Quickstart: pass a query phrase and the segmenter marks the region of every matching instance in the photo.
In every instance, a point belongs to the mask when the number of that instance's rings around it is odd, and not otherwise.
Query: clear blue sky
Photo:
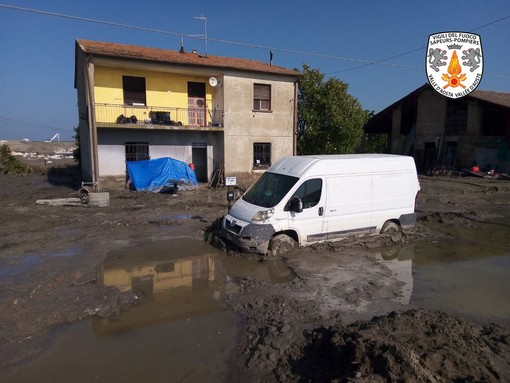
[[[428,34],[446,31],[473,31],[481,35],[484,57],[484,75],[478,89],[510,92],[510,0],[422,1],[386,1],[380,0],[340,1],[262,0],[254,1],[230,0],[225,1],[197,0],[192,1],[74,0],[28,0],[0,1],[0,139],[18,139],[45,140],[59,132],[61,140],[70,140],[78,120],[74,84],[74,39],[87,39],[179,50],[180,35],[204,35],[204,22],[194,17],[207,16],[208,54],[269,61],[269,47],[274,51],[273,65],[301,69],[304,63],[328,76],[333,76],[349,84],[349,92],[358,99],[364,109],[379,111],[425,83],[425,54]],[[168,32],[158,33],[12,9],[5,6],[14,6],[52,13]],[[184,37],[185,50],[205,51],[205,41],[198,38]],[[391,65],[365,64],[405,53],[415,51],[387,61]]]

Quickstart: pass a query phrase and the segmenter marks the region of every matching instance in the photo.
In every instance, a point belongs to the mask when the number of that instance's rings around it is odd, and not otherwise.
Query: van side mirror
[[[301,199],[299,197],[295,196],[290,200],[290,210],[294,212],[299,213],[303,211],[303,203]]]

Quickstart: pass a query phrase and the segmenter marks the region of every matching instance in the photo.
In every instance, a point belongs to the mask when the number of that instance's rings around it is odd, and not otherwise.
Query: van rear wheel
[[[289,236],[285,234],[276,235],[271,241],[269,248],[269,254],[272,256],[279,256],[287,254],[292,252],[296,246],[296,242]]]
[[[384,223],[381,230],[381,234],[395,234],[400,232],[401,231],[400,226],[396,223],[392,221],[388,221]]]

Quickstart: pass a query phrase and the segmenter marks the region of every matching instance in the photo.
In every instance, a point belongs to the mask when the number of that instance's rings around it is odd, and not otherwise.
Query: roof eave
[[[76,40],[77,48],[79,45],[81,51],[94,57],[102,57],[121,60],[136,61],[146,63],[155,63],[165,65],[173,65],[187,67],[192,67],[197,69],[222,70],[229,70],[240,71],[246,73],[260,73],[294,78],[299,79],[302,75],[299,71],[287,69],[288,68],[279,67],[275,70],[265,70],[258,68],[245,68],[233,65],[218,65],[203,63],[194,63],[171,60],[159,60],[147,57],[137,57],[126,55],[120,55],[115,53],[101,52],[84,45],[82,40]],[[182,53],[185,54],[195,54],[193,53]],[[206,58],[206,56],[201,56],[202,58]],[[117,45],[122,46],[122,43]]]

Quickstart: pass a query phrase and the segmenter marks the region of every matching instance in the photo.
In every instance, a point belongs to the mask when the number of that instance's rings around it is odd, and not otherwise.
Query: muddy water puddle
[[[156,323],[184,320],[225,310],[225,296],[237,290],[238,281],[244,277],[271,283],[282,283],[291,281],[295,277],[293,273],[282,261],[260,262],[230,257],[202,242],[184,237],[163,241],[143,242],[137,245],[115,250],[109,254],[99,273],[98,279],[101,284],[114,287],[124,292],[134,292],[140,299],[140,303],[124,313],[116,320],[96,321],[94,327],[97,334],[102,336],[120,332],[129,331]]]
[[[55,331],[42,355],[12,376],[12,382],[139,382],[143,381],[160,382],[229,382],[238,380],[231,365],[234,355],[238,355],[239,333],[244,326],[242,317],[227,310],[224,303],[225,295],[238,289],[238,280],[246,277],[270,283],[281,283],[291,281],[295,276],[283,262],[259,262],[229,257],[204,243],[191,238],[181,237],[167,240],[129,242],[109,253],[98,274],[98,282],[138,296],[140,302],[114,319],[96,318],[61,327]]]
[[[11,259],[4,258],[0,259],[0,283],[3,283],[7,284],[16,282],[17,278],[29,273],[44,262],[44,258],[41,254],[33,253],[27,253],[25,255]],[[81,250],[75,246],[69,246],[71,247],[63,248],[48,255],[51,257],[72,257],[77,255]]]
[[[463,225],[447,228],[435,228],[455,237],[455,239],[436,242],[419,242],[414,245],[413,266],[414,287],[411,302],[422,307],[441,310],[479,323],[494,322],[510,326],[510,300],[507,295],[510,290],[510,223],[500,220],[474,227]]]
[[[139,303],[116,318],[87,320],[56,329],[43,354],[6,382],[110,382],[114,381],[131,382],[149,381],[154,382],[231,382],[240,380],[232,367],[233,357],[242,351],[237,348],[244,329],[243,318],[225,309],[224,296],[237,290],[239,280],[245,277],[275,284],[289,282],[296,276],[283,262],[259,262],[230,257],[199,241],[186,237],[165,240],[125,242],[109,254],[98,275],[99,282],[139,296]],[[380,295],[363,294],[360,288],[371,274],[377,290],[388,281],[396,291],[385,298],[406,307],[422,307],[440,310],[480,323],[493,322],[510,325],[510,302],[506,293],[510,290],[510,227],[503,221],[489,224],[454,226],[439,225],[435,228],[456,239],[418,242],[380,250],[358,250],[366,260],[371,257],[381,268],[373,267],[370,275],[354,257],[347,258],[344,252],[331,252],[320,259],[310,260],[305,269],[310,273],[321,274],[335,301],[335,284],[342,269],[348,279],[355,269],[362,277],[342,304],[352,310],[371,309],[369,299],[381,299]],[[31,254],[12,273],[33,268],[40,260]]]

